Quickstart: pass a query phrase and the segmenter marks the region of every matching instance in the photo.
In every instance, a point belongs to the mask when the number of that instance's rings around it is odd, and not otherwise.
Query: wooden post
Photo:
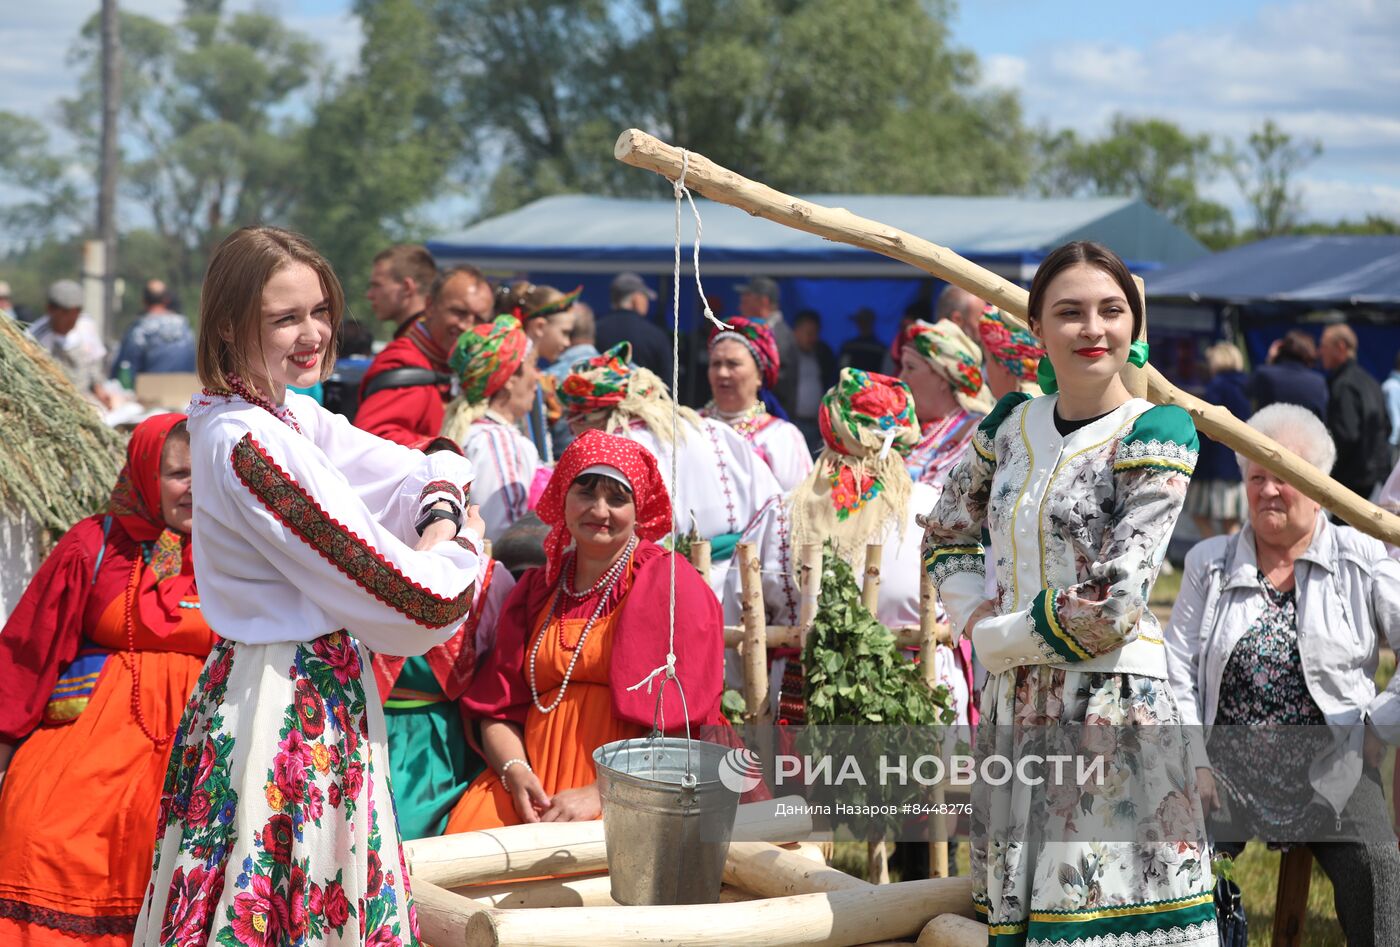
[[[863,605],[875,616],[878,612],[880,582],[883,548],[881,544],[870,544],[866,547],[861,596]],[[870,882],[883,885],[890,882],[888,866],[888,849],[887,840],[883,835],[878,839],[872,839],[868,842],[867,863],[867,878]]]
[[[471,916],[486,909],[487,905],[424,880],[416,878],[411,883],[422,938],[436,947],[466,947],[466,925]]]
[[[799,613],[797,617],[797,626],[804,631],[798,647],[805,647],[805,630],[809,629],[815,617],[820,588],[822,568],[822,546],[818,543],[807,543],[800,546],[797,579],[799,591]]]
[[[736,549],[737,566],[740,572],[742,611],[742,620],[745,633],[741,649],[744,673],[745,724],[762,726],[771,720],[770,693],[767,657],[766,618],[763,601],[760,565],[753,543],[740,543]]]
[[[1028,291],[942,246],[839,208],[830,208],[804,201],[752,181],[693,152],[687,155],[686,185],[692,190],[718,202],[826,239],[867,249],[907,263],[957,285],[998,306],[1014,324],[1025,327]],[[1258,434],[1223,407],[1210,405],[1176,388],[1149,364],[1145,370],[1148,398],[1158,404],[1176,404],[1188,412],[1199,430],[1275,473],[1296,488],[1361,531],[1389,543],[1400,545],[1400,517],[1369,503],[1271,439]],[[639,130],[630,128],[621,134],[614,148],[615,157],[624,163],[676,180],[682,167],[682,151]]]
[[[1310,849],[1305,846],[1296,846],[1285,852],[1280,862],[1272,937],[1272,947],[1301,947],[1304,943],[1304,931],[1313,857]]]
[[[1146,369],[1126,363],[1120,373],[1125,385],[1132,396],[1140,398],[1147,398],[1149,391],[1149,381]],[[1141,341],[1148,341],[1145,285],[1142,278],[1134,274],[1132,278],[1137,287],[1143,308],[1143,318],[1139,333],[1135,339]]]
[[[711,542],[706,539],[697,539],[692,542],[690,550],[690,562],[700,574],[707,586],[710,582],[711,564]]]
[[[926,570],[921,569],[920,588],[921,666],[923,680],[931,689],[936,685],[936,648],[938,643],[937,600],[932,581]],[[950,876],[947,816],[941,812],[941,806],[947,802],[945,788],[941,780],[934,788],[932,803],[936,811],[929,816],[930,835],[929,846],[929,859],[930,877],[941,878]],[[946,762],[946,742],[939,746],[939,755]]]

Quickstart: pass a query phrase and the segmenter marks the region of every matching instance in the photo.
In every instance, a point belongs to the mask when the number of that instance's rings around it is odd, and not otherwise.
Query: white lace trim
[[[1172,440],[1144,440],[1126,441],[1120,444],[1115,461],[1115,465],[1126,462],[1147,459],[1160,459],[1195,468],[1199,452]]]
[[[1034,937],[1026,940],[1026,947],[1217,947],[1219,940],[1216,921],[1210,920],[1179,927],[1150,931],[1115,934],[1111,933],[1067,940],[1059,938],[1049,939]]]
[[[953,574],[961,572],[971,572],[985,577],[985,560],[983,556],[968,554],[941,557],[929,568],[929,574],[936,588]]]

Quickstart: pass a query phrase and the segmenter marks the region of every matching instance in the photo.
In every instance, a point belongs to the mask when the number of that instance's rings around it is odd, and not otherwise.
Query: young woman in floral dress
[[[1009,393],[980,424],[970,453],[950,474],[936,509],[926,518],[925,562],[955,629],[970,635],[977,659],[991,672],[982,692],[975,750],[979,762],[1000,759],[990,774],[1061,745],[1103,770],[1080,785],[1073,765],[1061,781],[1038,769],[995,785],[980,781],[973,789],[971,856],[974,902],[996,945],[1051,944],[1084,947],[1112,944],[1213,945],[1217,942],[1209,853],[1202,810],[1167,673],[1162,633],[1147,603],[1197,458],[1197,434],[1186,412],[1132,397],[1119,375],[1126,362],[1145,363],[1145,343],[1135,343],[1144,317],[1140,295],[1120,258],[1095,243],[1075,242],[1050,253],[1030,288],[1029,323],[1048,353],[1039,373],[1046,397]],[[985,561],[995,568],[995,600],[987,601]],[[991,536],[991,554],[984,559],[983,524]]]
[[[429,455],[370,436],[287,388],[308,386],[329,374],[344,306],[342,289],[324,258],[301,236],[267,227],[237,230],[214,251],[202,290],[198,370],[206,387],[190,408],[196,564],[203,614],[222,640],[211,652],[177,729],[160,802],[152,875],[136,927],[136,945],[400,945],[418,942],[388,780],[384,722],[376,686],[360,643],[391,655],[417,655],[448,639],[469,609],[477,576],[481,518],[462,504],[473,473],[466,459],[447,451]]]

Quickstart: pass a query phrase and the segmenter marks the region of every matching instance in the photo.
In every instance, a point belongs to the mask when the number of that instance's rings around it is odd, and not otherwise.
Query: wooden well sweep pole
[[[767,658],[767,641],[766,618],[763,601],[759,558],[753,543],[739,543],[736,549],[736,564],[740,572],[742,604],[742,620],[745,631],[741,651],[744,673],[745,724],[764,725],[771,719],[769,695],[770,688]]]
[[[826,239],[867,249],[907,263],[958,286],[997,306],[1020,326],[1025,327],[1028,291],[939,245],[840,208],[831,208],[801,200],[741,176],[691,151],[688,156],[685,186],[712,200]],[[1366,501],[1269,438],[1260,435],[1221,406],[1210,405],[1174,387],[1150,364],[1146,367],[1148,399],[1158,404],[1175,404],[1188,412],[1199,430],[1273,472],[1359,530],[1384,541],[1400,546],[1400,518]],[[676,179],[682,168],[682,150],[634,128],[623,132],[615,146],[615,157],[623,163]]]

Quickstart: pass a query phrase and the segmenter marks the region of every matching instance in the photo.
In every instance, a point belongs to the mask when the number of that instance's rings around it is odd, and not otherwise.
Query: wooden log
[[[472,947],[550,947],[582,941],[624,947],[644,945],[687,945],[691,947],[731,947],[737,943],[771,947],[845,947],[917,936],[931,919],[945,913],[972,914],[971,881],[966,879],[937,879],[756,901],[708,905],[650,906],[623,908],[559,908],[519,911],[490,908],[469,918],[465,942]]]
[[[529,824],[408,841],[403,844],[406,863],[413,882],[425,881],[447,888],[520,878],[602,871],[607,868],[602,820],[586,822]],[[795,796],[739,805],[732,837],[739,841],[788,842],[805,838],[812,833],[811,814],[804,814],[805,801]]]
[[[709,584],[712,564],[711,551],[711,544],[709,540],[699,539],[692,542],[690,550],[690,561],[707,584]]]
[[[989,942],[988,926],[972,919],[953,914],[945,914],[934,918],[924,927],[917,940],[917,947],[985,947]]]
[[[1272,947],[1300,947],[1305,943],[1304,930],[1307,917],[1307,907],[1311,878],[1313,855],[1307,846],[1295,846],[1283,855],[1280,862],[1276,894],[1276,904],[1272,930]]]
[[[868,842],[867,853],[867,878],[879,885],[890,885],[888,844],[886,839],[882,838]]]
[[[940,642],[940,628],[946,633],[948,629],[946,623],[940,626],[936,621],[936,595],[930,576],[923,570],[920,579],[920,614],[922,638],[921,645],[921,668],[924,681],[930,688],[936,686],[936,648]],[[947,816],[938,810],[946,801],[946,789],[941,783],[934,787],[933,796],[934,812],[929,815],[931,831],[929,845],[929,860],[930,878],[942,878],[950,876]]]
[[[467,922],[472,915],[487,909],[488,905],[445,889],[423,879],[413,878],[411,884],[422,939],[436,947],[465,947]]]
[[[766,644],[768,648],[802,648],[811,624],[804,625],[766,625]],[[920,648],[924,632],[921,626],[903,626],[890,629],[900,647],[905,648]],[[724,628],[725,647],[741,647],[745,633],[745,625],[731,625]],[[936,637],[945,643],[950,632],[946,625],[934,623]]]
[[[743,694],[745,701],[744,722],[750,725],[763,725],[771,720],[768,667],[766,618],[762,594],[760,563],[753,543],[739,543],[736,550],[741,586],[742,620],[745,633],[741,646],[744,680]]]
[[[724,870],[724,883],[765,898],[774,898],[813,893],[871,888],[869,883],[811,859],[805,855],[767,843],[755,842],[731,843]]]
[[[880,583],[880,573],[883,555],[883,547],[879,544],[871,544],[867,546],[862,585],[862,603],[872,614],[876,614],[878,610]]]
[[[611,880],[609,874],[603,873],[574,878],[550,879],[509,883],[467,886],[453,889],[451,895],[470,898],[483,908],[490,907],[505,909],[530,909],[560,907],[592,907],[621,906],[611,897]],[[721,903],[754,900],[755,895],[735,887],[726,885],[721,890]],[[740,843],[745,844],[768,844],[764,843]]]
[[[1018,325],[1025,327],[1028,291],[934,243],[839,208],[831,208],[804,201],[745,178],[692,152],[689,156],[685,186],[710,199],[799,230],[872,251],[900,260],[958,286],[998,306]],[[1188,411],[1199,430],[1268,469],[1358,529],[1381,540],[1400,545],[1400,518],[1361,498],[1269,438],[1260,435],[1221,406],[1212,406],[1176,388],[1150,364],[1145,367],[1148,399],[1158,404],[1175,404]],[[634,128],[623,132],[615,145],[615,157],[624,163],[676,179],[682,167],[682,151]]]

